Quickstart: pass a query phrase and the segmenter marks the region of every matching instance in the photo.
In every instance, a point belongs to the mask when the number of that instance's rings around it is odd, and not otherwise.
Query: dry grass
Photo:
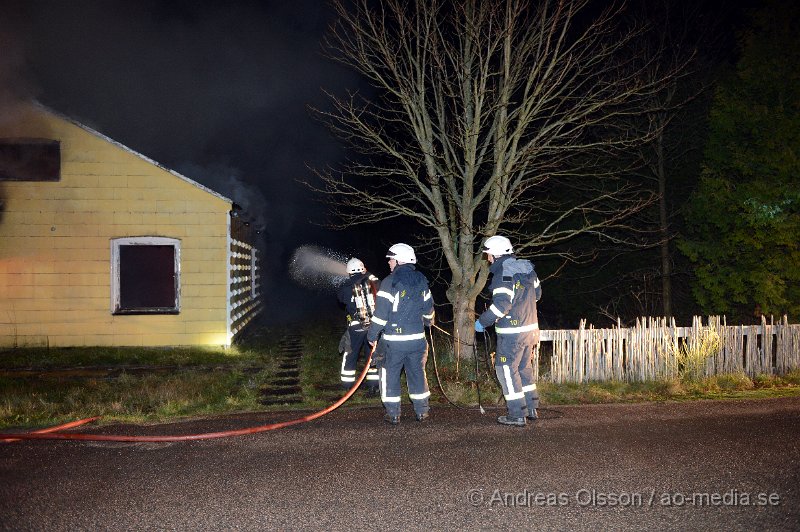
[[[678,375],[681,380],[685,382],[695,382],[703,379],[706,375],[706,370],[708,365],[708,361],[712,358],[719,352],[721,345],[721,341],[716,331],[709,327],[701,330],[698,337],[690,339],[690,341],[681,340],[678,345],[673,347],[674,357],[678,367]]]
[[[158,422],[187,417],[269,409],[259,403],[259,388],[276,370],[277,335],[266,332],[234,349],[216,352],[212,350],[87,350],[84,358],[79,350],[14,353],[13,363],[0,363],[0,368],[18,365],[30,366],[37,361],[44,367],[83,366],[130,364],[132,354],[137,361],[146,360],[161,371],[140,374],[124,373],[117,378],[86,378],[46,376],[0,376],[0,427],[30,427],[50,425],[102,414],[104,422]],[[614,382],[558,385],[541,381],[538,385],[543,405],[706,399],[800,395],[800,369],[783,376],[762,375],[752,379],[743,374],[691,378],[692,370],[673,380],[642,383]],[[304,400],[295,408],[316,408],[331,402],[331,387],[338,384],[340,357],[337,350],[339,335],[327,325],[306,332],[304,339],[305,354],[300,377]],[[477,378],[474,359],[456,364],[446,346],[437,351],[439,375],[449,400],[464,406],[477,406],[479,381],[481,406],[503,405],[502,393],[484,352],[479,356]],[[447,403],[439,388],[430,354],[428,365],[428,377],[433,403]],[[379,400],[356,394],[348,404],[380,404]]]
[[[258,402],[258,385],[262,378],[261,374],[244,374],[238,371],[202,372],[187,370],[175,374],[134,376],[125,374],[114,380],[89,379],[66,382],[58,379],[18,378],[0,378],[0,426],[31,426],[101,415],[104,422],[148,422],[163,421],[183,417],[262,409]]]

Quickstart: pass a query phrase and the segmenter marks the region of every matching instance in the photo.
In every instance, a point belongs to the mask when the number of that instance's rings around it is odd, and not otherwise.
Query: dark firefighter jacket
[[[429,326],[434,314],[433,301],[427,280],[423,274],[417,271],[413,264],[402,264],[396,266],[393,272],[381,282],[376,304],[376,309],[368,335],[368,341],[374,342],[382,331],[385,341],[399,344],[421,340],[425,342],[424,326]]]
[[[492,305],[478,319],[485,328],[496,323],[495,330],[497,334],[518,334],[538,330],[538,320],[536,303],[541,295],[541,289],[538,277],[530,261],[517,259],[514,255],[505,255],[496,258],[490,269],[492,280],[490,287],[492,294]]]

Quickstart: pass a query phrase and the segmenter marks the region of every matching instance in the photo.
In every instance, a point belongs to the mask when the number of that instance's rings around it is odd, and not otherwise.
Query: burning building
[[[252,234],[232,200],[162,165],[85,126],[37,104],[25,104],[0,116],[0,347],[23,346],[124,346],[229,345],[261,308],[259,289],[259,258]]]

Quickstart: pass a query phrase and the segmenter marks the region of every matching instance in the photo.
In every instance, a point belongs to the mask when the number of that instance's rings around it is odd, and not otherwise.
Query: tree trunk
[[[656,145],[658,161],[659,210],[659,227],[661,242],[660,250],[661,266],[662,292],[662,299],[664,316],[668,318],[672,316],[671,305],[672,294],[671,285],[671,260],[669,246],[670,239],[667,210],[666,189],[666,181],[663,144],[663,130],[658,136]]]
[[[453,307],[453,343],[454,355],[459,359],[465,359],[470,360],[474,356],[475,344],[475,335],[474,324],[477,317],[475,314],[475,299],[471,295],[470,287],[454,287],[451,300]]]

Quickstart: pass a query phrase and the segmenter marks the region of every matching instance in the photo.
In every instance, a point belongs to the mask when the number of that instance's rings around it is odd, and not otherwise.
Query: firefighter
[[[426,276],[415,270],[416,258],[413,248],[407,244],[399,243],[390,247],[387,254],[391,274],[381,282],[375,313],[368,334],[368,342],[374,347],[379,335],[383,334],[381,342],[386,348],[379,365],[381,397],[386,412],[383,420],[395,426],[400,422],[401,410],[401,372],[405,370],[409,396],[414,408],[416,420],[421,422],[429,419],[429,390],[425,372],[428,347],[424,327],[429,327],[434,317],[433,301]]]
[[[351,258],[346,265],[346,269],[349,276],[347,281],[338,289],[337,296],[339,300],[345,307],[348,327],[340,343],[340,350],[342,357],[340,376],[341,385],[345,389],[351,388],[356,379],[356,371],[357,363],[362,351],[374,311],[379,284],[378,278],[367,271],[362,261],[357,258]],[[367,394],[371,396],[377,396],[379,383],[377,368],[372,364],[366,376]]]
[[[507,415],[498,417],[497,421],[503,425],[522,426],[538,418],[537,412],[539,397],[533,375],[532,356],[540,337],[536,304],[541,296],[541,286],[531,261],[517,259],[513,253],[512,245],[508,238],[497,235],[486,239],[483,250],[490,262],[492,305],[476,320],[475,327],[476,332],[484,332],[486,327],[494,325],[497,338],[497,348],[495,358],[495,368],[507,405]]]

